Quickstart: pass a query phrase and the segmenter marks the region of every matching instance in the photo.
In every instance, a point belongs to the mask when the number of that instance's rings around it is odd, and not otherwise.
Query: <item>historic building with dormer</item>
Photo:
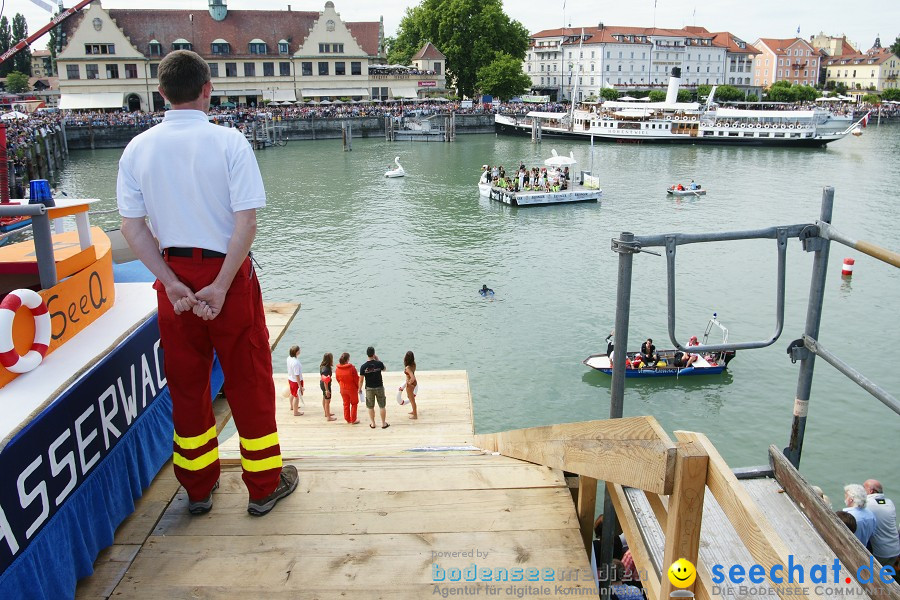
[[[158,62],[170,51],[187,48],[200,54],[210,65],[213,85],[213,104],[259,106],[267,102],[378,100],[424,96],[433,93],[447,93],[444,72],[412,68],[385,74],[378,67],[386,62],[383,22],[345,22],[329,0],[321,11],[274,10],[229,10],[225,0],[209,0],[208,10],[104,9],[99,0],[62,24],[63,46],[56,59],[61,91],[60,107],[68,109],[95,109],[162,110],[165,102],[157,90]]]

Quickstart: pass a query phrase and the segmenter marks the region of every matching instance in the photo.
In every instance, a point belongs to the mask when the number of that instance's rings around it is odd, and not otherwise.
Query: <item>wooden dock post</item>
[[[342,121],[341,126],[342,139],[343,151],[352,151],[352,124]]]

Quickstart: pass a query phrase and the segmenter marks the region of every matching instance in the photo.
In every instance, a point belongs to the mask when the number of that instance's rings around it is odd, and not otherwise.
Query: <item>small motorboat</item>
[[[677,185],[667,187],[667,193],[674,196],[700,196],[706,194],[706,190],[702,189],[698,184],[696,188],[692,189],[689,186],[679,190]]]
[[[384,176],[390,178],[404,177],[406,175],[405,171],[399,161],[399,156],[397,156],[394,161],[397,166],[393,169],[391,169],[385,172]]]
[[[700,355],[690,366],[686,366],[687,353],[673,349],[657,351],[658,359],[655,364],[649,365],[643,363],[640,352],[625,352],[626,378],[640,378],[713,374],[720,374],[726,369],[728,364],[736,355],[736,351],[722,351]],[[594,354],[584,359],[583,364],[608,375],[612,375],[612,366],[608,352],[604,354]],[[717,319],[715,312],[708,323],[704,333],[702,345],[706,345],[710,333],[713,327],[717,327],[723,334],[722,344],[727,343],[728,331]],[[620,355],[613,351],[613,359]]]

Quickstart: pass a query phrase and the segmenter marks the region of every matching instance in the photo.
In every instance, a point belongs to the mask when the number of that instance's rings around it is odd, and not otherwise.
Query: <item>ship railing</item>
[[[814,254],[806,321],[802,338],[791,343],[787,351],[794,362],[800,361],[789,446],[771,458],[773,468],[753,467],[741,470],[743,477],[770,475],[779,468],[796,470],[799,466],[807,418],[815,357],[819,356],[899,415],[900,405],[897,399],[853,367],[843,361],[818,342],[830,246],[831,242],[841,243],[889,265],[900,268],[900,254],[867,241],[855,239],[839,231],[831,224],[834,200],[834,188],[826,187],[823,191],[819,219],[811,223],[778,226],[754,230],[691,234],[673,234],[637,236],[630,232],[622,232],[618,238],[612,240],[612,250],[619,254],[614,343],[615,348],[627,348],[630,312],[633,259],[640,252],[660,255],[646,248],[660,247],[665,249],[667,264],[667,305],[669,338],[676,348],[683,351],[688,350],[676,337],[675,267],[677,247],[689,244],[758,239],[773,239],[777,249],[775,326],[773,333],[764,340],[694,346],[689,350],[699,353],[741,350],[768,347],[780,338],[784,324],[786,252],[788,239],[798,238],[803,250]],[[613,366],[610,406],[610,419],[621,419],[623,414],[625,375],[625,361],[616,361]],[[612,555],[612,539],[616,518],[614,494],[607,493],[604,509],[602,564],[610,564]],[[845,564],[864,564],[846,553],[862,549],[856,544],[845,544],[821,534]],[[834,534],[827,518],[822,526],[830,535]],[[710,456],[710,465],[717,463],[708,448],[704,448]],[[758,515],[743,522],[758,523]],[[677,436],[680,442],[697,438]],[[711,491],[715,494],[713,483],[708,482]]]

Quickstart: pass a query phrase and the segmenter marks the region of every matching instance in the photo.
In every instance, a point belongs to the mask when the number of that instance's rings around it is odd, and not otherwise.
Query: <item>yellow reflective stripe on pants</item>
[[[176,431],[174,435],[174,441],[176,445],[185,450],[190,450],[199,448],[203,446],[211,440],[216,438],[216,428],[214,424],[208,431],[200,435],[191,437],[180,437]]]
[[[266,449],[278,445],[279,441],[277,432],[272,433],[259,438],[247,439],[249,438],[240,437],[240,444],[245,450],[252,451],[257,451]]]
[[[250,472],[259,472],[282,467],[282,457],[280,455],[257,460],[249,459],[242,457],[241,460],[241,464],[244,470]]]
[[[177,452],[173,453],[173,461],[174,465],[190,471],[198,471],[214,463],[219,457],[218,447],[217,447],[194,459],[188,459]]]

